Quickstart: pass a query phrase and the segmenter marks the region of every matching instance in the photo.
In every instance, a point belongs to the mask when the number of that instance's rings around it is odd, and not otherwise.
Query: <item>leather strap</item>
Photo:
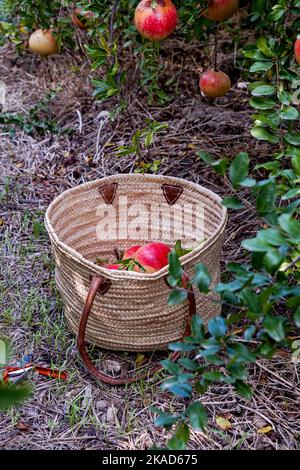
[[[87,369],[95,379],[111,385],[123,385],[147,378],[153,375],[157,372],[162,369],[161,365],[157,364],[152,367],[146,372],[130,376],[116,378],[112,377],[97,369],[92,362],[87,351],[85,341],[85,335],[87,323],[94,300],[97,294],[104,295],[109,290],[111,283],[110,279],[93,276],[91,282],[81,318],[78,331],[77,344],[80,356]],[[192,288],[188,292],[189,314],[187,319],[186,328],[183,336],[188,336],[190,333],[190,328],[191,318],[196,312],[196,306],[194,293]],[[180,356],[180,352],[174,352],[171,356],[172,361],[177,361]]]

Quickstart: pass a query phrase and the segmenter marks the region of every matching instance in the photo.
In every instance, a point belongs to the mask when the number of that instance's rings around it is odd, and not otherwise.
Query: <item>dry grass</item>
[[[33,352],[35,361],[66,369],[70,375],[65,382],[34,377],[34,396],[22,407],[12,412],[0,414],[0,449],[141,449],[165,443],[166,433],[153,426],[152,404],[166,410],[179,409],[184,403],[159,390],[161,376],[126,387],[114,388],[93,382],[78,360],[74,338],[65,327],[61,302],[53,280],[53,262],[43,224],[43,214],[49,202],[59,193],[69,187],[114,173],[133,171],[136,159],[115,157],[116,147],[129,142],[135,129],[144,127],[146,117],[167,122],[170,128],[156,139],[153,148],[143,155],[144,162],[161,159],[160,173],[180,176],[206,185],[221,195],[230,195],[230,188],[195,156],[195,149],[207,150],[217,158],[224,156],[230,158],[241,150],[248,150],[253,161],[260,161],[268,155],[268,148],[249,139],[250,112],[245,105],[246,93],[237,89],[215,106],[209,105],[191,91],[197,88],[196,80],[190,83],[192,60],[182,65],[178,78],[180,84],[188,83],[181,93],[164,107],[146,106],[144,99],[137,100],[132,91],[128,92],[128,112],[117,116],[113,123],[106,113],[113,110],[113,103],[99,104],[92,101],[86,65],[74,56],[59,56],[44,62],[29,55],[18,59],[9,48],[4,48],[0,65],[0,76],[7,86],[6,111],[26,113],[52,87],[58,94],[51,104],[50,114],[61,129],[72,129],[72,133],[37,135],[30,136],[18,129],[11,137],[4,129],[0,135],[1,183],[1,271],[0,278],[1,332],[11,339],[16,360],[27,352]],[[255,392],[252,400],[247,401],[236,395],[229,385],[213,386],[201,399],[208,409],[209,423],[207,433],[193,433],[189,446],[194,449],[296,449],[299,445],[299,379],[297,369],[288,353],[284,352],[268,361],[258,361],[250,371],[250,380]],[[231,214],[222,261],[242,260],[244,255],[240,247],[240,240],[252,235],[260,225],[250,207],[240,214]],[[124,360],[124,355],[99,352],[100,357],[116,367]],[[233,428],[225,432],[216,425],[216,415],[230,419]],[[270,424],[272,431],[262,435],[258,430]],[[134,362],[135,354],[125,356],[126,362]],[[176,44],[178,54],[183,45]]]

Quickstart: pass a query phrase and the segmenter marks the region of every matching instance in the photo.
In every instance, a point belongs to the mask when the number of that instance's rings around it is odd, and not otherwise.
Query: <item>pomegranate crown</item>
[[[158,5],[164,7],[166,6],[166,1],[164,0],[148,0],[147,5],[147,6],[152,8],[154,11],[155,9]]]

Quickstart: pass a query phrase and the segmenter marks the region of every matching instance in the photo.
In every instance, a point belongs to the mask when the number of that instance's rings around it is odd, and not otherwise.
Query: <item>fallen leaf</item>
[[[217,416],[216,418],[216,422],[219,428],[226,431],[227,430],[232,428],[232,425],[230,421],[225,418],[221,417],[222,416]]]
[[[135,362],[136,366],[139,367],[143,364],[145,363],[145,355],[141,353],[138,353],[136,357]]]
[[[101,410],[106,410],[108,407],[109,406],[109,402],[106,400],[99,400],[98,402],[97,400],[96,407],[97,409],[103,411]]]
[[[238,333],[243,333],[244,332],[244,328],[240,328],[233,330],[232,334],[233,333],[235,335],[240,334]]]
[[[2,218],[0,218],[0,226],[4,225],[4,219]]]
[[[120,363],[114,360],[110,359],[105,359],[102,365],[105,371],[115,373],[117,374],[120,373],[122,368]]]
[[[119,424],[117,418],[118,410],[113,404],[107,409],[106,416],[106,422],[110,423],[114,423]]]
[[[27,431],[31,428],[29,426],[21,421],[16,424],[16,428],[21,431]]]
[[[274,357],[278,356],[283,357],[290,357],[290,353],[288,351],[281,349],[279,349],[279,351],[278,349],[274,355]]]
[[[268,425],[268,426],[263,427],[259,429],[258,428],[258,433],[261,434],[265,434],[271,431],[273,431],[273,430],[272,426]]]

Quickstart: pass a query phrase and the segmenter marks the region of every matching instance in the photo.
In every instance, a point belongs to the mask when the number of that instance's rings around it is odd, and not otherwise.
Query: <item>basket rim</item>
[[[114,182],[119,182],[128,178],[141,180],[156,181],[172,184],[177,184],[194,189],[213,200],[219,206],[222,211],[222,217],[215,232],[189,253],[179,258],[183,267],[201,254],[206,252],[223,234],[225,230],[228,218],[227,209],[221,205],[222,198],[218,194],[203,186],[185,179],[166,175],[146,175],[131,173],[127,174],[118,174],[112,175],[81,184],[69,189],[65,190],[52,201],[46,210],[44,222],[51,241],[55,246],[67,256],[78,263],[82,266],[88,268],[93,274],[97,274],[110,279],[121,280],[133,279],[140,282],[144,280],[155,281],[168,275],[168,265],[161,269],[153,273],[142,273],[131,271],[123,271],[111,270],[95,264],[82,256],[79,252],[69,246],[58,238],[51,221],[51,212],[57,203],[58,203],[67,195],[86,188],[90,188],[99,184]]]

